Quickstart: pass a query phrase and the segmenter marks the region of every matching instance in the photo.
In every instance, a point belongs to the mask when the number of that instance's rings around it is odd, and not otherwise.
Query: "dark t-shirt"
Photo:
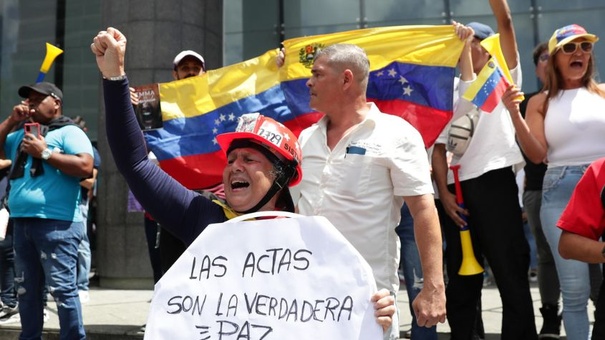
[[[101,165],[101,158],[99,153],[97,149],[93,145],[93,168],[99,170]],[[85,204],[88,199],[88,189],[82,186],[81,187],[81,204]]]
[[[525,186],[524,190],[542,190],[543,180],[547,167],[547,165],[543,163],[537,164],[534,163],[529,160],[523,152],[523,154],[526,164],[524,168],[526,178],[525,182]],[[534,92],[525,96],[525,98],[520,105],[520,112],[525,119],[525,115],[527,104],[530,98],[539,93],[540,92]]]

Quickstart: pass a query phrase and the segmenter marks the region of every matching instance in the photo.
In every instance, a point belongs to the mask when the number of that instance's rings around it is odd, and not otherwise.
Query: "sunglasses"
[[[548,60],[549,56],[549,54],[543,54],[539,56],[538,60],[542,62],[546,62]]]
[[[572,42],[562,45],[561,50],[566,54],[572,54],[576,52],[579,46],[582,51],[588,53],[592,52],[593,48],[593,42],[584,41],[582,42]]]

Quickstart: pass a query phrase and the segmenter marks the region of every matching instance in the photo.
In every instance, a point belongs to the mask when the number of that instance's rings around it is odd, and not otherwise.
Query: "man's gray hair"
[[[361,84],[363,89],[365,90],[367,86],[370,66],[369,60],[364,50],[357,45],[349,44],[334,44],[322,49],[316,54],[315,59],[321,57],[325,57],[329,66],[341,72],[349,68],[353,73],[356,80]]]

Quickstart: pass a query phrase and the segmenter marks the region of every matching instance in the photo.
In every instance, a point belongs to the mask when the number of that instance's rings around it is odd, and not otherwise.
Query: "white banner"
[[[291,218],[277,218],[246,221],[232,221],[207,227],[156,285],[146,326],[145,339],[247,340],[322,339],[370,340],[383,338],[382,329],[375,320],[373,305],[369,299],[377,290],[370,266],[328,220],[322,217],[306,217],[287,213]],[[271,211],[272,216],[284,214]]]

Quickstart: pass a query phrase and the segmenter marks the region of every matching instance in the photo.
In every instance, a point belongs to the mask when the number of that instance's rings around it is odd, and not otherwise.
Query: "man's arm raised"
[[[503,55],[507,63],[508,68],[512,69],[516,68],[519,62],[518,50],[512,16],[508,4],[506,0],[490,0],[490,5],[497,22],[498,32],[500,35],[500,43]]]

